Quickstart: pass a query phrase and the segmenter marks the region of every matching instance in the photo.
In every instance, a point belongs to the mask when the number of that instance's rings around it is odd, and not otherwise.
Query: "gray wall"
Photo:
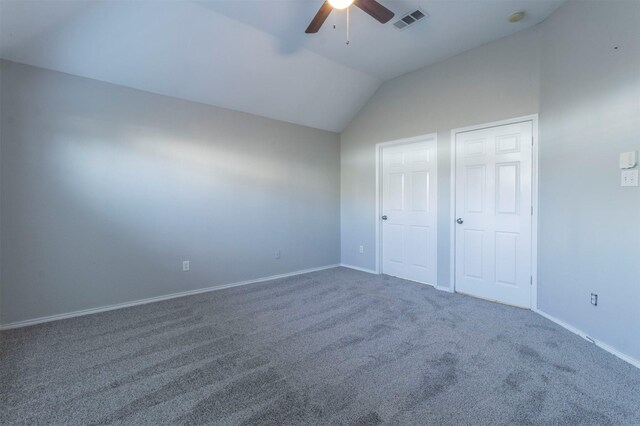
[[[341,248],[343,263],[367,269],[375,269],[375,144],[401,138],[437,132],[438,141],[438,286],[449,287],[450,141],[450,129],[536,113],[539,105],[539,31],[533,29],[524,31],[468,52],[441,63],[400,77],[384,84],[341,136],[341,160],[342,166],[341,189]],[[364,254],[359,253],[359,245],[364,245]]]
[[[375,182],[374,147],[376,143],[433,132],[438,132],[439,166],[438,286],[449,287],[450,129],[535,113],[540,113],[540,136],[539,305],[542,310],[630,356],[640,359],[640,189],[620,188],[619,152],[640,149],[640,25],[640,2],[590,2],[568,1],[545,22],[531,29],[497,41],[438,64],[385,83],[341,136],[341,205],[342,263],[373,270],[375,263]],[[600,294],[600,305],[595,309],[589,301],[591,291]],[[359,244],[365,245],[365,254],[358,254]]]
[[[640,149],[640,2],[592,2],[565,5],[545,23],[542,56],[540,130],[540,177],[539,260],[539,307],[544,311],[587,332],[590,336],[640,360],[640,188],[620,187],[619,153]],[[590,305],[590,292],[599,294],[599,304],[597,308]]]
[[[1,116],[1,170],[2,324],[17,321],[339,263],[339,138],[336,134],[167,97],[4,61],[0,63]],[[182,259],[191,260],[191,272],[181,273]],[[282,250],[281,260],[274,259],[275,250]]]

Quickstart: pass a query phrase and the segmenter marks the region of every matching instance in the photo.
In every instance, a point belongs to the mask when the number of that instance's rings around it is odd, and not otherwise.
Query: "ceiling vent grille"
[[[393,24],[398,30],[403,30],[414,24],[419,21],[429,17],[428,13],[421,9],[417,9],[406,14],[395,22]]]

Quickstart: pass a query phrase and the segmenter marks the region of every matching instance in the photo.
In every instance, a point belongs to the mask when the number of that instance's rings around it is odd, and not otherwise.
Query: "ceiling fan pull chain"
[[[349,45],[349,28],[350,16],[349,12],[350,8],[348,6],[347,9],[347,25],[346,23],[347,30],[346,45]]]

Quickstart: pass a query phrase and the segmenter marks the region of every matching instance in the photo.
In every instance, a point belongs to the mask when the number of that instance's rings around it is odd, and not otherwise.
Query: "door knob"
[[[386,220],[389,218],[385,215],[384,214],[381,218],[383,219],[381,220]]]
[[[459,224],[463,224],[463,219],[461,218],[459,218],[455,221]]]

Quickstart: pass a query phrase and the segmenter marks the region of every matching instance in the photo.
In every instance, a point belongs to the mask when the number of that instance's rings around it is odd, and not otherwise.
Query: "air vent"
[[[393,24],[398,30],[403,30],[419,21],[424,19],[430,16],[426,12],[421,9],[417,9],[408,13],[403,16]]]

